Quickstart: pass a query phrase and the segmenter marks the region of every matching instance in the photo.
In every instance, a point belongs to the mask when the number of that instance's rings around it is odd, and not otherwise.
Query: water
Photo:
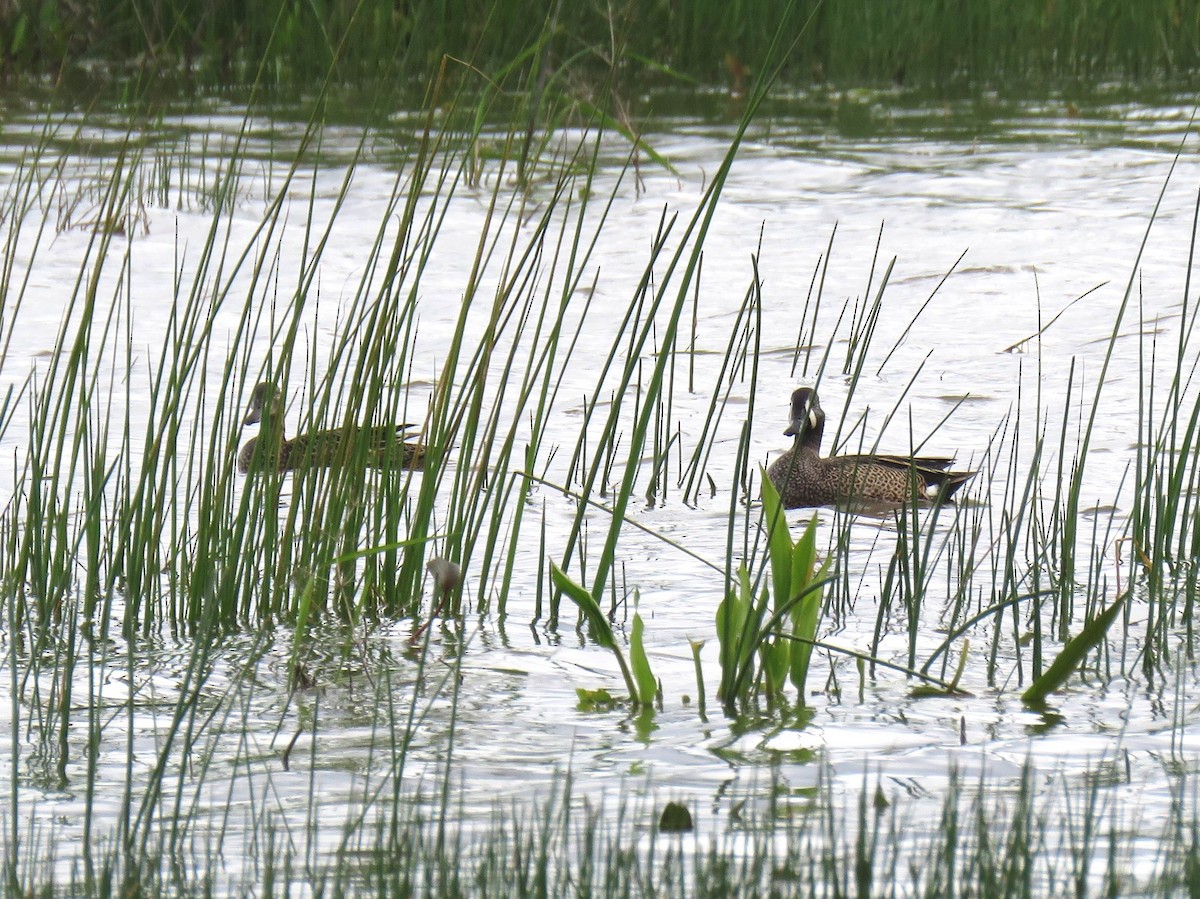
[[[1040,407],[1051,435],[1093,395],[1120,304],[1159,193],[1167,186],[1138,271],[1135,300],[1120,326],[1089,457],[1082,506],[1095,504],[1109,571],[1116,580],[1115,538],[1130,511],[1132,484],[1126,473],[1139,438],[1137,371],[1169,377],[1178,339],[1199,166],[1187,129],[1187,109],[1102,107],[1079,116],[1031,107],[972,127],[969,115],[878,107],[870,135],[844,136],[827,123],[773,109],[770,121],[752,128],[724,191],[706,246],[696,325],[697,392],[688,394],[680,357],[673,411],[690,451],[757,255],[764,305],[752,457],[763,462],[784,448],[788,394],[798,383],[811,383],[827,348],[830,362],[820,386],[830,444],[904,452],[933,433],[922,453],[958,455],[960,467],[995,466],[993,493],[963,509],[998,516],[1008,475],[1022,485]],[[736,732],[718,711],[715,620],[721,577],[660,539],[629,528],[620,542],[618,584],[638,590],[651,663],[664,688],[663,707],[647,727],[621,710],[581,712],[576,689],[624,691],[614,659],[566,621],[555,632],[532,620],[539,555],[537,528],[528,527],[505,617],[467,614],[461,634],[437,623],[426,668],[416,665],[410,621],[353,631],[321,622],[309,668],[321,687],[288,695],[290,630],[265,640],[235,633],[215,647],[195,701],[213,720],[166,783],[197,828],[220,837],[228,877],[251,877],[253,822],[263,807],[329,853],[366,796],[389,795],[398,772],[380,730],[403,725],[414,697],[421,718],[402,775],[406,790],[430,791],[448,766],[467,819],[486,826],[496,802],[548,796],[567,767],[581,795],[614,797],[641,788],[691,803],[704,833],[720,833],[738,801],[761,801],[780,783],[797,794],[817,785],[825,761],[841,800],[876,782],[915,819],[935,820],[954,765],[969,783],[983,772],[1002,788],[1015,786],[1028,760],[1043,777],[1081,782],[1099,761],[1119,759],[1129,778],[1112,789],[1155,819],[1169,810],[1167,757],[1191,772],[1200,728],[1177,720],[1197,702],[1190,670],[1160,693],[1137,679],[1076,677],[1054,703],[1062,717],[1054,727],[1022,705],[1014,660],[1006,649],[989,684],[983,639],[975,640],[962,683],[973,696],[916,699],[902,674],[882,669],[862,683],[853,659],[818,653],[808,684],[815,715],[803,729],[777,717]],[[690,215],[729,144],[731,124],[686,118],[653,123],[644,138],[677,167],[674,174],[643,161],[639,178],[616,183],[624,147],[610,140],[593,193],[617,193],[586,280],[601,272],[576,358],[565,372],[546,445],[559,453],[549,475],[562,477],[597,370],[637,282],[663,212]],[[214,220],[205,190],[242,120],[235,110],[174,120],[155,141],[169,192],[146,204],[129,238],[129,273],[112,264],[100,271],[101,294],[128,278],[134,364],[128,371],[132,448],[140,453],[151,369],[168,332],[170,300],[196,277],[195,258]],[[244,302],[266,315],[287,298],[311,249],[304,223],[330,220],[359,134],[327,132],[318,169],[302,171],[287,191],[288,227],[266,241],[254,230],[284,174],[298,132],[288,124],[261,123],[243,160],[239,193],[221,227],[232,260],[248,247],[278,253],[278,280],[252,284],[244,267],[203,281],[237,299],[218,309],[207,374],[218,381]],[[174,719],[175,704],[190,695],[190,640],[162,635],[152,642],[97,644],[92,678],[75,684],[75,712],[102,722],[92,828],[118,818],[131,744],[134,806]],[[98,127],[88,155],[64,141],[62,196],[81,199],[68,227],[33,250],[28,227],[12,256],[29,283],[0,380],[16,386],[47,360],[96,235],[85,223],[111,154]],[[340,305],[355,293],[397,176],[387,135],[378,135],[355,170],[321,259],[306,337],[325,360],[337,343]],[[484,180],[453,199],[420,288],[412,401],[427,400],[439,376],[495,181]],[[61,864],[69,868],[83,835],[85,758],[72,759],[66,785],[40,767],[34,699],[25,684],[15,732],[10,701],[0,702],[0,746],[19,753],[22,829],[54,831]],[[629,510],[640,523],[723,566],[737,443],[750,392],[745,379],[736,383],[707,468],[719,491],[686,505],[673,481],[666,499]],[[826,621],[824,639],[866,653],[896,528],[890,518],[857,521],[845,563],[854,594],[850,614]],[[847,405],[845,303],[873,297],[894,257],[872,353]],[[541,487],[528,500],[545,518],[550,557],[559,558],[576,510],[571,499]],[[835,231],[814,347],[791,369],[807,293]],[[944,610],[928,602],[918,636],[918,664],[943,640]],[[0,176],[9,178],[37,128],[10,127]],[[702,640],[709,714],[700,717],[689,640]],[[11,458],[30,439],[22,410],[0,440],[0,458]],[[904,664],[908,642],[898,611],[879,653]],[[997,431],[1020,410],[1025,418],[1015,458]],[[453,726],[451,661],[465,644]],[[467,603],[498,601],[468,575]],[[600,512],[588,519],[594,553],[608,521]],[[498,231],[498,245],[530,230],[509,220]],[[284,772],[279,756],[298,727],[303,729]],[[1146,610],[1133,604],[1129,633],[1141,634]],[[270,342],[262,330],[247,353],[264,359]],[[126,414],[124,385],[112,392],[112,415]],[[117,364],[121,348],[109,342],[98,370]],[[10,673],[16,641],[5,625],[5,668]],[[500,278],[498,259],[484,271],[485,291]],[[824,535],[833,533],[834,513],[819,511]],[[1154,366],[1138,358],[1154,339]],[[379,680],[393,705],[381,714]],[[794,533],[812,513],[792,514]]]

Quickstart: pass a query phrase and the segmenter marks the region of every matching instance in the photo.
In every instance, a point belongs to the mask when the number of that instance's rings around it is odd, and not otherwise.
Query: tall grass
[[[533,89],[537,94],[608,79],[616,61],[622,62],[618,95],[637,97],[636,82],[738,82],[765,67],[780,18],[779,4],[766,0],[730,5],[712,0],[676,6],[645,2],[599,5],[546,0],[532,5],[511,0],[440,0],[399,5],[389,0],[297,4],[278,0],[250,5],[135,4],[107,0],[86,6],[12,4],[0,18],[4,73],[8,79],[49,75],[68,86],[92,84],[97,71],[221,91],[258,84],[292,90],[312,89],[330,71],[344,101],[372,105],[379,90],[418,95],[447,54],[460,61],[453,77],[472,84],[471,65],[505,80],[508,72],[544,58]],[[1122,81],[1148,83],[1185,78],[1200,66],[1200,13],[1191,5],[1162,0],[1133,4],[1112,0],[1076,4],[994,0],[973,3],[852,0],[839,2],[808,1],[798,5],[786,28],[802,37],[785,64],[784,79],[800,83],[905,84],[945,89],[1012,88],[1039,90],[1049,83],[1083,86]]]
[[[264,641],[280,623],[293,631],[285,676],[297,700],[323,677],[313,631],[333,619],[354,629],[434,613],[423,588],[427,558],[444,556],[466,571],[476,611],[505,610],[530,493],[543,460],[542,438],[589,309],[577,299],[619,178],[607,199],[591,200],[603,132],[583,120],[582,139],[528,142],[528,128],[496,136],[501,153],[481,178],[476,155],[487,111],[438,84],[444,117],[415,130],[355,282],[329,313],[320,276],[366,140],[352,153],[331,203],[317,203],[321,131],[314,112],[289,166],[270,181],[248,235],[236,226],[250,118],[194,204],[212,216],[200,245],[179,245],[172,291],[146,334],[147,305],[133,297],[138,246],[128,225],[131,211],[163,197],[158,162],[129,123],[89,209],[62,197],[75,189],[44,143],[20,166],[8,191],[9,258],[39,259],[51,221],[85,238],[74,289],[66,299],[54,350],[22,391],[9,392],[2,419],[11,427],[20,405],[27,440],[15,459],[10,498],[1,517],[12,689],[11,746],[23,746],[30,728],[57,783],[72,781],[81,751],[93,786],[111,721],[74,690],[104,682],[115,665],[137,670],[143,643],[183,633],[192,647],[164,709],[154,750],[135,767],[131,748],[113,833],[123,858],[109,873],[127,889],[142,878],[165,819],[186,823],[194,802],[177,760],[207,779],[208,762],[194,763],[198,747],[227,731],[214,720],[238,710],[207,705],[206,691],[228,641],[243,630]],[[294,431],[418,421],[426,448],[424,471],[369,471],[364,439],[349,445],[343,465],[239,477],[235,469],[242,410],[254,384],[266,380],[292,402],[282,410]],[[658,305],[675,285],[669,275],[649,291],[657,250],[595,383],[598,397],[611,377],[620,393],[639,382],[637,418],[604,549],[584,565],[603,594],[653,418],[669,421],[671,380],[665,376],[683,306],[676,302],[665,337]],[[485,208],[475,245],[462,247],[463,279],[452,332],[427,388],[413,388],[421,290],[450,206],[464,188],[474,190]],[[721,183],[716,181],[674,258],[688,267],[677,296],[685,296]],[[397,782],[424,703],[439,695],[436,689],[387,722]],[[587,509],[616,442],[619,402],[588,466],[580,510]],[[14,314],[4,319],[4,343],[13,343],[30,278],[8,264],[3,287]],[[24,786],[12,772],[8,870],[16,883]],[[118,707],[129,741],[135,735],[142,701],[133,685]],[[654,345],[654,370],[642,385],[642,361]],[[535,115],[556,122],[559,112],[540,102]],[[311,722],[314,755],[321,731],[315,710]],[[633,332],[634,352],[613,371]],[[313,338],[333,318],[329,342]],[[461,678],[449,678],[452,709]],[[296,257],[303,263],[290,271],[279,260]],[[537,134],[572,133],[538,125]]]
[[[678,423],[687,312],[698,305],[707,231],[743,132],[765,94],[759,85],[708,189],[687,215],[662,214],[635,283],[620,286],[602,346],[579,347],[597,315],[595,254],[620,191],[647,151],[626,138],[618,177],[598,178],[613,151],[607,104],[570,105],[542,67],[511,71],[519,90],[456,82],[479,73],[445,66],[421,122],[405,133],[374,233],[345,287],[324,280],[369,142],[365,134],[342,165],[328,203],[320,99],[289,158],[253,196],[246,172],[255,125],[248,117],[228,149],[200,144],[187,190],[132,122],[121,124],[107,171],[81,189],[53,148],[63,135],[50,124],[6,186],[0,347],[18,343],[35,261],[46,260],[55,227],[81,239],[78,266],[48,358],[0,398],[0,435],[17,446],[0,527],[11,762],[3,836],[9,888],[139,892],[221,882],[225,842],[252,841],[253,877],[282,884],[307,875],[333,892],[358,888],[556,892],[739,891],[803,884],[810,893],[901,892],[897,859],[913,850],[904,820],[862,797],[849,819],[827,795],[817,809],[765,807],[746,846],[633,844],[609,814],[577,812],[569,778],[535,818],[501,809],[483,835],[459,825],[455,776],[457,714],[474,618],[503,623],[519,583],[536,623],[555,633],[561,622],[549,564],[571,575],[615,622],[632,586],[618,572],[638,503],[699,502],[731,395],[748,397],[727,505],[726,558],[712,561],[710,608],[732,590],[758,597],[781,532],[762,520],[750,450],[762,353],[762,284],[755,255],[743,301],[719,356],[702,420]],[[821,553],[838,570],[821,609],[807,607],[790,660],[836,672],[848,656],[872,675],[955,685],[968,657],[972,689],[1013,690],[1082,667],[1101,676],[1170,673],[1181,627],[1193,651],[1195,425],[1189,312],[1169,386],[1154,383],[1157,346],[1142,343],[1141,444],[1130,478],[1137,501],[1128,531],[1085,515],[1082,485],[1107,375],[1086,383],[1072,371],[1062,396],[1022,397],[974,462],[982,471],[963,505],[930,513],[901,509],[875,540],[894,549],[879,585],[873,639],[865,653],[818,638],[851,619],[869,578],[844,563],[860,534],[857,518],[835,513]],[[985,892],[1096,881],[1104,889],[1125,885],[1122,864],[1092,874],[1097,851],[1119,860],[1130,844],[1115,824],[1109,837],[1081,825],[1061,854],[1044,849],[1054,825],[1026,777],[1001,813],[954,781],[914,880],[931,891],[971,876]],[[260,771],[284,743],[289,763],[307,760],[309,805],[318,807],[316,776],[332,727],[319,690],[353,684],[365,694],[372,732],[362,790],[331,852],[320,814],[297,840],[265,801],[234,802],[237,764]],[[247,396],[264,379],[283,393],[291,431],[417,422],[427,449],[424,471],[368,469],[366,441],[350,445],[345,465],[240,478],[234,464]],[[836,447],[870,451],[878,422],[860,413],[855,390],[872,365],[895,259],[871,268],[862,297],[849,300],[816,353],[832,234],[795,333],[806,376],[842,393]],[[180,245],[160,320],[150,322],[135,276],[145,209],[172,197],[209,216],[202,242]],[[55,831],[27,827],[28,791],[84,784],[83,864],[59,868]],[[1166,892],[1195,878],[1195,823],[1181,812],[1164,826],[1160,870],[1146,889]],[[275,676],[287,697],[265,751],[253,735],[260,668],[276,649],[285,634]],[[726,704],[732,728],[753,728],[758,684],[780,685],[747,664]],[[438,614],[424,572],[433,555],[460,566],[465,585]],[[187,648],[169,687],[142,684],[147,655],[173,639]],[[420,790],[406,780],[413,743],[436,738],[441,769]],[[523,58],[545,61],[572,13],[565,6],[541,23]],[[1136,592],[1148,624],[1138,646],[1110,636],[1111,616],[1127,611]],[[372,656],[366,635],[402,627],[412,666]],[[430,302],[453,310],[436,361],[423,357]],[[482,212],[470,241],[450,229],[450,206],[468,195]],[[552,531],[538,502],[553,490],[574,506],[571,526]],[[300,40],[302,10],[281,7],[271,41]],[[552,443],[549,426],[566,405],[578,412],[575,440]],[[507,130],[488,131],[495,105],[526,103]],[[432,275],[447,244],[455,248],[455,289]],[[806,579],[816,568],[816,525],[795,558]],[[1107,349],[1109,355],[1138,292],[1132,276]],[[104,756],[122,739],[123,776],[115,789]],[[1105,551],[1120,540],[1129,545],[1115,584]],[[106,706],[104,688],[123,670],[128,690]],[[881,647],[897,629],[907,637],[899,661]],[[199,846],[182,871],[169,863],[186,846]],[[450,710],[430,735],[431,708],[444,701]],[[362,5],[345,41],[378,10]],[[947,633],[931,650],[926,637],[934,619]],[[927,442],[909,423],[909,450]],[[1096,781],[1070,794],[1094,799]],[[898,418],[906,387],[882,426]],[[212,810],[210,784],[226,793]]]

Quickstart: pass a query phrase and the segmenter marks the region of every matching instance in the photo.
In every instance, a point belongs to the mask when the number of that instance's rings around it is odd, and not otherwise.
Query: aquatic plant
[[[701,0],[680,8],[637,2],[599,7],[547,1],[530,5],[511,0],[429,0],[400,7],[384,0],[296,5],[279,0],[215,9],[180,5],[145,10],[110,0],[90,6],[13,6],[2,15],[5,72],[11,77],[53,74],[65,81],[93,77],[102,62],[112,74],[229,91],[231,85],[269,85],[278,90],[304,91],[320,84],[329,71],[347,98],[388,92],[419,96],[428,78],[446,58],[454,59],[458,79],[470,80],[473,69],[491,73],[528,67],[544,89],[554,79],[606,79],[617,69],[628,82],[725,83],[734,91],[746,91],[746,74],[760,71],[780,25],[781,9],[770,0],[750,0],[734,8],[714,0]],[[1200,16],[1193,7],[1164,0],[1145,0],[1137,4],[1098,0],[1079,7],[1028,0],[986,0],[962,9],[927,3],[796,3],[784,26],[801,36],[783,71],[788,81],[817,85],[896,84],[964,91],[989,87],[1038,90],[1049,82],[1081,87],[1121,80],[1153,83],[1169,77],[1184,79],[1200,65]]]
[[[832,230],[795,326],[796,346],[764,348],[762,241],[749,250],[743,298],[706,324],[705,252],[739,144],[766,93],[756,88],[711,180],[654,220],[631,280],[606,274],[601,243],[649,151],[601,96],[578,106],[549,69],[559,29],[541,21],[517,99],[475,67],[446,65],[419,117],[335,141],[325,92],[298,125],[264,133],[252,112],[232,132],[189,137],[178,159],[151,138],[144,109],[45,117],[0,195],[3,222],[0,439],[13,452],[0,520],[6,743],[12,750],[1,836],[9,893],[249,889],[232,879],[421,891],[646,892],[646,884],[717,894],[800,885],[841,895],[893,884],[902,857],[929,892],[975,877],[982,892],[1045,884],[1128,886],[1119,857],[1096,873],[1093,855],[1137,849],[1118,820],[1104,836],[1093,829],[1104,764],[1063,786],[1079,824],[1060,851],[1046,849],[1062,810],[1024,778],[968,799],[954,780],[937,823],[917,832],[865,785],[854,816],[827,794],[791,785],[750,797],[747,819],[732,799],[722,835],[748,826],[750,847],[673,846],[643,864],[619,825],[557,780],[562,800],[499,806],[489,827],[462,821],[461,716],[513,621],[528,625],[539,664],[571,634],[558,597],[575,600],[579,654],[613,652],[639,716],[617,703],[587,721],[623,748],[683,704],[653,676],[669,663],[653,617],[658,597],[625,567],[678,555],[704,567],[690,589],[692,663],[709,744],[817,720],[781,712],[792,688],[805,704],[837,699],[848,676],[903,696],[961,697],[968,689],[1043,701],[1084,681],[1183,682],[1194,647],[1196,420],[1189,262],[1170,383],[1156,381],[1156,343],[1139,331],[1138,443],[1129,468],[1133,515],[1088,515],[1084,482],[1110,382],[1107,361],[1141,295],[1131,274],[1098,373],[1072,370],[1064,386],[1037,374],[979,452],[978,497],[928,514],[911,506],[879,524],[869,552],[860,552],[862,520],[825,509],[794,539],[755,457],[759,383],[773,350],[815,381],[838,372],[846,407],[871,374],[899,369],[896,349],[918,331],[922,305],[889,348],[877,345],[894,290],[895,259],[873,259],[863,292],[833,310],[825,293],[835,247]],[[276,383],[299,427],[361,435],[397,421],[421,422],[427,450],[424,471],[373,469],[366,439],[347,444],[345,465],[242,479],[236,471],[242,409],[258,381]],[[1145,891],[1178,889],[1200,870],[1183,777]],[[56,332],[31,373],[16,371],[39,294],[38,268],[51,261],[73,267]],[[868,446],[896,420],[925,367],[916,364],[885,417],[840,417],[835,444]],[[173,209],[192,217],[161,282],[145,281],[145,237],[168,233]],[[335,836],[322,806],[320,775],[350,760],[355,779]],[[710,561],[670,528],[692,502],[726,547]],[[833,634],[862,611],[875,627],[859,652]],[[73,814],[34,825],[28,809],[67,793]],[[963,407],[960,396],[945,414],[907,432],[913,452]],[[717,672],[726,721],[706,722],[705,679]],[[1187,692],[1177,686],[1170,728],[1182,743]],[[99,170],[82,142],[97,129],[108,136]],[[719,600],[717,670],[703,651]],[[375,215],[346,242],[339,227],[367,207]],[[1035,727],[1056,727],[1055,710],[1042,707]],[[225,874],[226,859],[246,859],[248,873]],[[459,202],[477,213],[457,222],[449,210]],[[140,292],[158,283],[150,313]]]
[[[746,568],[739,569],[737,586],[730,588],[716,612],[716,630],[720,643],[721,686],[718,693],[728,714],[735,715],[739,705],[746,703],[759,687],[769,699],[780,695],[786,682],[791,682],[803,706],[810,661],[819,623],[823,588],[831,579],[832,555],[817,565],[817,518],[810,519],[799,541],[793,541],[778,493],[766,475],[762,477],[763,515],[771,573],[771,589],[763,588],[757,596]]]

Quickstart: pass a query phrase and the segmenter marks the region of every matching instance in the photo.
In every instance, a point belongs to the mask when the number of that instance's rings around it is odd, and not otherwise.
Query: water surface
[[[623,689],[614,660],[567,617],[556,630],[533,618],[542,556],[535,527],[526,531],[503,618],[494,586],[467,579],[466,600],[492,611],[433,627],[432,658],[422,671],[415,661],[409,620],[353,629],[321,621],[309,666],[321,687],[289,695],[290,629],[263,638],[233,633],[216,647],[199,688],[185,679],[191,641],[172,635],[95,647],[96,669],[76,683],[74,703],[107,716],[98,755],[96,828],[122,803],[130,741],[134,795],[169,726],[179,691],[195,689],[218,721],[169,780],[198,827],[220,835],[231,878],[239,877],[239,845],[264,807],[327,851],[339,845],[338,825],[400,776],[406,793],[427,795],[446,770],[460,791],[463,816],[485,827],[497,801],[545,796],[568,767],[580,795],[613,797],[638,789],[688,801],[704,834],[723,831],[737,802],[815,786],[826,762],[835,799],[857,796],[867,777],[914,818],[935,821],[952,768],[1014,786],[1028,759],[1048,785],[1083,777],[1099,760],[1120,758],[1129,775],[1109,789],[1155,818],[1169,811],[1167,758],[1191,772],[1200,731],[1179,719],[1197,700],[1190,669],[1164,687],[1129,676],[1075,678],[1058,698],[1055,725],[1018,701],[1029,675],[1004,648],[990,679],[982,638],[962,677],[970,696],[915,699],[904,676],[883,669],[862,681],[853,659],[819,654],[809,681],[810,724],[780,710],[757,726],[732,728],[713,697],[718,677],[714,615],[724,589],[720,576],[657,538],[628,527],[618,549],[625,624],[637,588],[651,662],[663,686],[662,708],[647,729],[622,710],[580,711],[576,689]],[[958,456],[960,466],[986,468],[955,515],[983,515],[1000,547],[1006,484],[1023,484],[1039,428],[1054,436],[1092,402],[1114,327],[1117,331],[1082,490],[1094,551],[1117,579],[1116,541],[1130,512],[1140,393],[1153,373],[1162,397],[1192,308],[1184,302],[1199,167],[1185,109],[1172,107],[1023,108],[981,121],[953,109],[907,109],[866,102],[867,134],[778,108],[748,132],[708,235],[695,317],[696,391],[688,391],[680,357],[670,425],[690,453],[757,259],[763,295],[751,456],[764,462],[786,447],[787,396],[796,385],[814,383],[828,349],[819,389],[829,420],[825,445]],[[229,257],[269,244],[279,276],[255,284],[243,270],[210,279],[235,298],[217,307],[206,373],[218,382],[227,358],[219,349],[244,309],[284,302],[311,251],[305,225],[334,219],[306,322],[314,358],[326,360],[342,333],[339,307],[357,288],[398,178],[394,133],[372,132],[341,196],[362,133],[350,128],[329,129],[313,162],[289,187],[287,227],[266,239],[255,230],[284,175],[301,130],[291,123],[261,121],[241,150],[239,192],[219,221]],[[99,372],[118,371],[110,415],[131,418],[131,448],[140,452],[151,377],[180,285],[194,283],[194,262],[215,218],[207,189],[237,143],[239,109],[179,117],[146,137],[162,167],[126,237],[130,265],[100,270],[101,296],[125,278],[133,343],[128,367],[113,343],[99,349]],[[652,120],[643,137],[676,168],[671,173],[642,158],[637,178],[621,172],[628,146],[609,138],[592,193],[616,193],[588,272],[599,275],[578,347],[558,392],[545,448],[549,480],[561,482],[602,357],[633,294],[663,214],[690,215],[730,144],[734,125],[719,117]],[[43,159],[62,166],[58,189],[78,206],[64,220],[61,202],[28,213],[65,226],[34,250],[29,226],[8,259],[27,284],[0,381],[18,386],[54,352],[97,232],[88,223],[122,126],[91,117]],[[482,181],[455,193],[419,289],[415,362],[407,389],[417,410],[438,382],[497,175],[485,164]],[[673,479],[664,495],[629,511],[639,522],[723,567],[731,507],[741,509],[735,458],[752,391],[743,377],[731,393],[707,467],[717,492],[686,503]],[[41,769],[28,684],[16,704],[0,702],[0,745],[18,753],[21,813],[29,828],[54,830],[64,865],[81,843],[85,756],[68,766],[67,784]],[[855,521],[843,561],[850,611],[825,618],[825,639],[868,652],[883,578],[898,535],[894,518]],[[868,361],[847,404],[849,310],[873,300],[893,260]],[[527,498],[544,518],[548,556],[559,559],[576,511],[573,499],[544,486]],[[0,176],[11,178],[41,125],[16,119],[7,123]],[[922,609],[918,661],[945,639],[940,585]],[[0,443],[0,485],[28,440],[27,413],[19,410]],[[415,692],[421,719],[402,772],[384,747],[402,730]],[[893,610],[880,654],[904,664],[909,646],[902,613]],[[701,640],[709,704],[702,718],[688,640]],[[981,606],[993,602],[988,546],[973,548],[987,572],[972,594]],[[817,327],[803,314],[816,271],[825,278]],[[263,360],[272,346],[266,329],[236,352]],[[494,227],[501,246],[532,226],[511,218]],[[817,510],[824,547],[839,530],[833,510]],[[588,519],[594,553],[608,522],[599,512]],[[279,757],[297,727],[305,728],[285,772]],[[1053,439],[1040,469],[1052,482],[1059,462]],[[484,292],[502,277],[499,257],[483,270]],[[1135,642],[1146,611],[1133,603],[1128,628]],[[394,707],[381,710],[376,686],[384,677]],[[287,413],[294,429],[305,398],[295,395]],[[21,654],[7,629],[5,668]],[[207,427],[206,397],[190,427]],[[1116,325],[1131,277],[1135,298]],[[125,715],[128,690],[137,692],[136,715]],[[801,330],[815,341],[795,358]],[[790,516],[796,534],[813,512]],[[461,681],[450,663],[463,652]]]

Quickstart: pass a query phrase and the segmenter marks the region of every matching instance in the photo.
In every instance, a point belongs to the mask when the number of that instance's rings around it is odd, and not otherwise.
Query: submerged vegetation
[[[779,62],[749,95],[701,187],[638,221],[641,256],[608,242],[643,196],[645,168],[679,176],[603,98],[582,106],[551,90],[504,96],[502,57],[544,88],[537,66],[566,51],[599,7],[552,6],[541,23],[493,3],[482,18],[447,7],[356,4],[279,4],[268,24],[217,5],[120,21],[140,8],[117,4],[110,59],[139,55],[214,79],[222,68],[269,81],[304,63],[349,84],[375,67],[414,74],[447,51],[449,29],[483,24],[462,36],[479,81],[468,90],[443,68],[420,117],[339,137],[318,112],[295,130],[245,117],[224,138],[196,137],[186,158],[146,138],[135,114],[44,115],[3,181],[0,441],[8,450],[0,515],[0,640],[7,770],[0,835],[5,890],[15,893],[285,892],[298,881],[324,892],[730,895],[777,889],[815,895],[938,893],[947,884],[986,895],[1197,888],[1199,819],[1183,738],[1194,644],[1198,426],[1190,252],[1170,353],[1147,323],[1137,248],[1107,337],[1089,365],[1057,384],[1035,334],[1034,381],[976,447],[961,505],[892,510],[864,541],[859,518],[833,509],[789,521],[760,466],[761,385],[834,384],[846,403],[913,338],[944,277],[887,346],[878,342],[895,263],[870,270],[860,298],[827,294],[832,233],[785,339],[768,329],[761,246],[746,245],[744,292],[706,268],[724,190],[770,79],[815,64],[805,47],[840,48],[850,33],[937,36],[939,21],[903,25],[923,4],[798,4],[773,49],[730,50]],[[826,765],[815,788],[796,787],[782,768],[819,768],[801,739],[843,695],[897,702],[1017,704],[1032,741],[1061,722],[1047,703],[1082,677],[1100,689],[1148,690],[1172,714],[1166,814],[1156,815],[1154,858],[1140,857],[1136,775],[1112,747],[1046,786],[1029,764],[967,778],[951,765],[931,823],[894,804],[865,758],[860,792],[839,796]],[[693,837],[640,831],[658,816],[636,763],[620,770],[642,795],[616,798],[580,788],[574,728],[593,724],[611,745],[650,744],[668,716],[731,768],[761,781],[719,786]],[[568,680],[545,659],[573,647],[570,735],[512,770],[557,768],[551,796],[496,804],[482,822],[471,789],[495,797],[487,759],[463,757],[465,716],[501,671],[511,728],[552,715],[513,658],[512,623],[532,634],[521,663],[547,682]],[[1088,473],[1117,347],[1124,348],[1136,440],[1120,482],[1104,481],[1099,505]],[[87,23],[65,35],[68,6],[48,5],[41,22],[10,23],[9,66],[83,62]],[[1174,5],[1147,5],[1148,22],[1172,20],[1171,69],[1153,52],[1088,56],[1089,64],[1168,74],[1189,68],[1196,28]],[[249,460],[280,460],[284,417],[308,437],[307,465],[238,465],[247,404],[265,418]],[[675,580],[688,595],[690,652],[655,640]],[[654,36],[634,7],[608,8],[609,39]],[[1003,29],[1028,6],[972,7],[972,29]],[[943,418],[907,426],[912,454],[960,413],[961,396]],[[674,652],[695,665],[695,705],[666,674]],[[1119,25],[1115,5],[1091,4],[1075,21],[1081,35],[1100,17]],[[722,34],[716,6],[675,27]],[[843,418],[834,445],[862,444],[867,428]],[[492,129],[492,103],[511,103],[509,128]],[[748,42],[761,22],[745,9],[745,29],[722,32]],[[699,51],[680,38],[672,77]],[[948,707],[965,744],[969,708]],[[904,61],[904,72],[937,80],[936,68]],[[839,640],[857,619],[865,641]],[[603,692],[621,677],[629,700]],[[1037,4],[1047,28],[1062,14]],[[238,69],[266,58],[265,76]]]

